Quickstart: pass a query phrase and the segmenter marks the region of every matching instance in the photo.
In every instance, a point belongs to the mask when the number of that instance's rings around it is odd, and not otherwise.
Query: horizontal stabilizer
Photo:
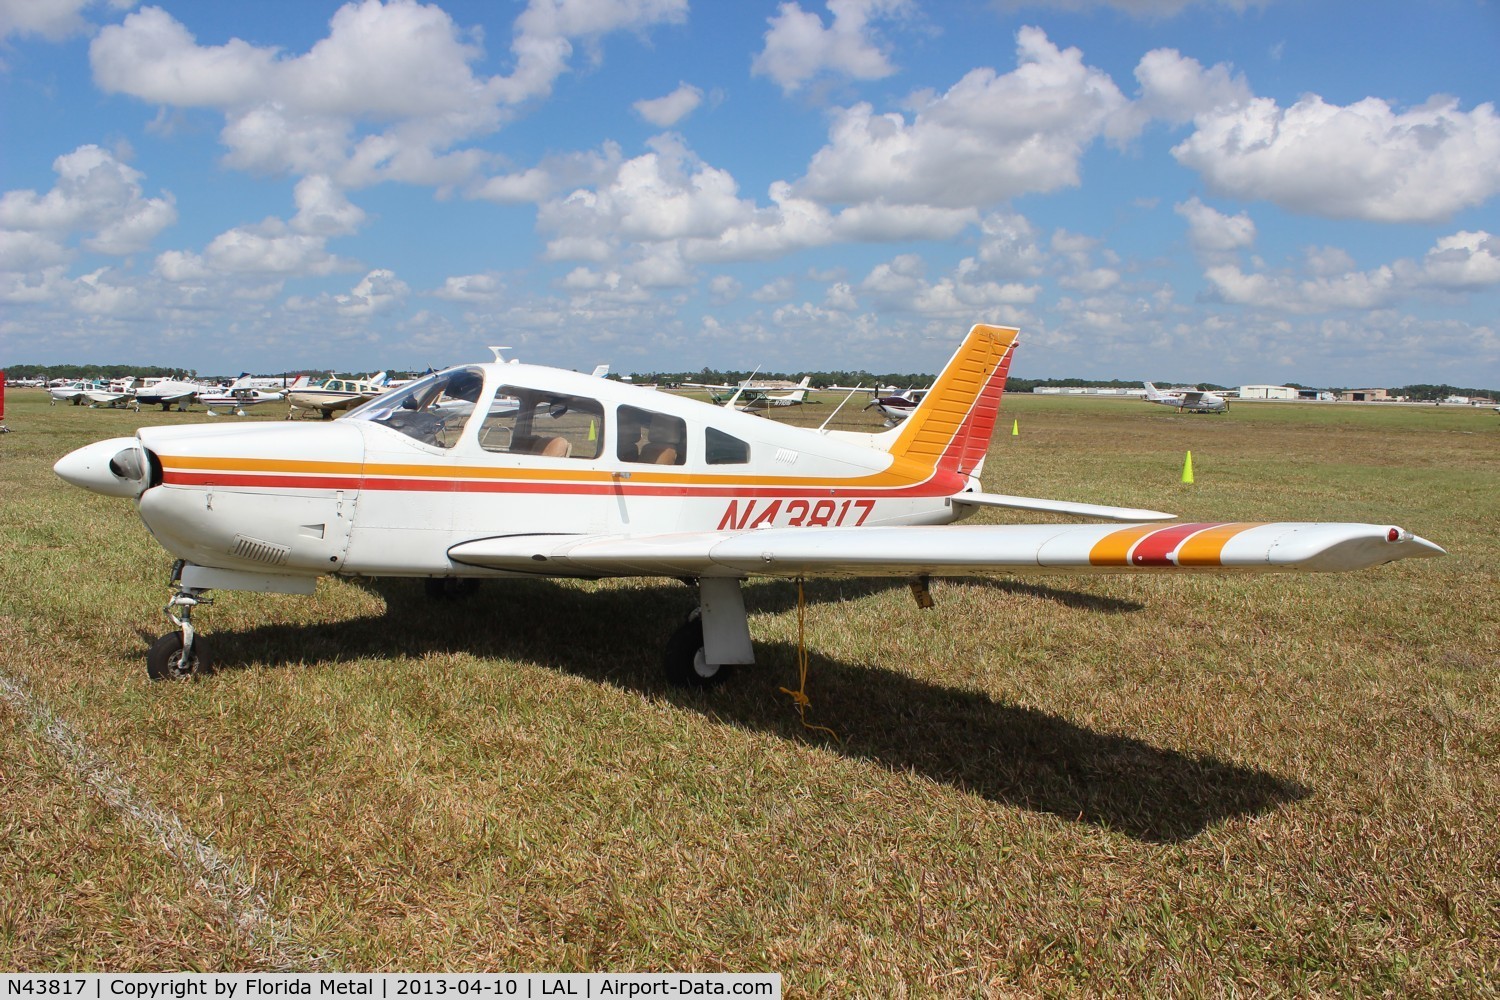
[[[1116,521],[1154,521],[1173,520],[1177,515],[1150,510],[986,493],[965,493],[954,495],[951,499],[953,503],[974,506],[1003,508],[1053,513]]]
[[[809,577],[1014,576],[1061,573],[1112,573],[1146,571],[1346,571],[1362,569],[1405,558],[1443,555],[1445,550],[1400,528],[1370,524],[1283,522],[1243,523],[890,526],[862,528],[777,528],[639,536],[611,535],[511,535],[472,540],[450,547],[449,556],[456,563],[489,569],[549,576]]]

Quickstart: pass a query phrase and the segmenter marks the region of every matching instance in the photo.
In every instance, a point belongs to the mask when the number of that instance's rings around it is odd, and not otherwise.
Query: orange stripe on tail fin
[[[980,324],[973,326],[926,396],[905,422],[889,449],[891,453],[932,467],[966,475],[974,474],[985,457],[999,412],[999,406],[1019,330]]]

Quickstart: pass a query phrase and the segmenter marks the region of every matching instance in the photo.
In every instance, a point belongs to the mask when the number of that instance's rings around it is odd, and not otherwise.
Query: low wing
[[[1445,550],[1402,529],[1384,525],[1310,522],[1258,523],[898,526],[865,528],[794,528],[656,535],[505,535],[459,543],[447,552],[454,562],[475,567],[548,576],[805,577],[1017,576],[1038,574],[1152,571],[1350,571],[1405,558],[1443,555]]]

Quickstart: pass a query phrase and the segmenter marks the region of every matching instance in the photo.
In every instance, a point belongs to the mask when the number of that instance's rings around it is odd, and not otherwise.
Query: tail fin
[[[1014,328],[977,324],[971,328],[965,339],[911,415],[897,431],[888,448],[893,455],[966,475],[978,472],[989,445],[1019,331]]]

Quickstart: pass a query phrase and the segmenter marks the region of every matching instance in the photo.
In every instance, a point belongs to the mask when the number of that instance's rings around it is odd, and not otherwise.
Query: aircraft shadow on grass
[[[1159,748],[1130,737],[1091,730],[1056,715],[995,700],[981,693],[920,680],[886,666],[844,662],[809,651],[810,721],[838,729],[843,743],[808,734],[781,688],[797,686],[796,643],[759,641],[756,666],[742,667],[726,685],[710,692],[687,692],[667,686],[658,662],[665,637],[694,605],[694,591],[665,584],[590,592],[546,579],[495,583],[466,600],[431,601],[419,581],[385,580],[362,583],[387,602],[387,615],[313,626],[281,625],[209,632],[216,669],[227,670],[268,663],[333,664],[345,659],[406,657],[453,652],[526,662],[646,694],[745,728],[825,741],[827,749],[898,772],[913,772],[992,801],[1099,826],[1146,842],[1179,842],[1235,816],[1259,814],[1305,797],[1310,789],[1266,772],[1215,759]],[[1138,610],[1134,603],[1002,581],[999,589],[1108,613]],[[849,580],[811,582],[806,589],[810,606],[905,586],[901,581]],[[767,585],[746,588],[750,614],[796,610],[796,587]]]

